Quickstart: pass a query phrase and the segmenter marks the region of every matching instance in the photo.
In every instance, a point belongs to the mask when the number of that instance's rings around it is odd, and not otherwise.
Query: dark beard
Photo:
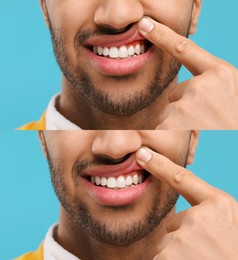
[[[61,204],[71,220],[81,231],[99,241],[104,243],[116,246],[128,246],[146,236],[158,226],[161,222],[173,208],[178,198],[178,194],[174,190],[170,189],[167,193],[166,198],[166,203],[162,205],[160,198],[160,187],[158,187],[158,194],[155,198],[150,209],[148,208],[147,215],[141,220],[130,221],[130,223],[126,223],[117,228],[118,231],[114,231],[109,226],[102,222],[94,216],[91,215],[86,205],[78,198],[71,198],[66,186],[63,170],[59,166],[59,162],[52,159],[48,152],[48,159],[51,175],[52,183],[56,194]],[[111,210],[112,214],[116,214],[117,211],[122,211],[134,206],[110,207],[104,207],[108,210]],[[80,186],[80,183],[75,175],[74,178],[74,186]]]
[[[68,55],[64,38],[62,32],[59,30],[53,29],[50,23],[50,29],[53,45],[55,56],[63,74],[70,84],[73,90],[80,95],[81,98],[96,109],[105,113],[118,116],[129,116],[138,112],[148,106],[156,100],[171,83],[176,77],[182,65],[173,58],[172,58],[170,62],[167,74],[163,76],[162,70],[162,66],[158,67],[156,71],[153,74],[149,84],[144,90],[129,92],[121,97],[112,98],[109,92],[104,92],[98,89],[92,82],[88,75],[81,67],[73,68]],[[130,76],[110,77],[109,78],[114,80],[115,84],[119,84],[121,82],[128,82],[133,79],[134,75]],[[88,37],[87,32],[78,33],[76,40],[75,48],[80,51],[80,44],[77,42],[82,42]],[[159,58],[161,60],[161,64],[163,64],[163,56],[162,52]],[[79,52],[77,56],[81,56]]]

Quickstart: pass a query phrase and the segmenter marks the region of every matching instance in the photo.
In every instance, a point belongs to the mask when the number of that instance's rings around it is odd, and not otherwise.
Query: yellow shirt
[[[15,259],[16,260],[42,260],[44,259],[43,254],[43,242],[38,249],[37,251],[28,253],[20,257]]]
[[[46,130],[46,126],[45,113],[44,113],[40,119],[40,120],[33,122],[29,122],[31,123],[26,124],[23,126],[17,129],[18,130]]]

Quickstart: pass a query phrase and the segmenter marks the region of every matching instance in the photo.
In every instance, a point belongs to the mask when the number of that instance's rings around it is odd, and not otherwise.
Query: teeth
[[[132,182],[132,177],[131,176],[127,176],[126,178],[126,182],[127,186],[128,186],[132,185],[133,181]]]
[[[137,44],[135,47],[135,52],[138,56],[140,54],[141,50],[140,44]]]
[[[117,187],[117,183],[116,178],[113,177],[109,177],[107,181],[107,187],[110,188],[116,188]]]
[[[119,56],[119,52],[118,48],[114,47],[111,47],[109,52],[109,56],[112,58],[118,58]]]
[[[145,46],[143,45],[141,45],[141,51],[140,49],[141,54],[145,53]]]
[[[102,55],[103,53],[103,48],[101,47],[97,47],[97,49],[98,55]]]
[[[101,178],[97,176],[96,175],[95,180],[97,185],[100,185],[101,183]]]
[[[122,46],[121,48],[120,46],[119,53],[119,57],[122,58],[127,58],[128,56],[128,51],[126,47],[127,46]]]
[[[107,179],[104,177],[102,177],[101,180],[101,186],[107,186]]]
[[[109,48],[105,47],[104,49],[103,47],[103,55],[105,56],[109,56]]]
[[[129,56],[133,56],[135,53],[135,48],[132,46],[130,46],[128,50],[128,54]]]
[[[142,175],[134,174],[136,175],[130,176],[131,175],[124,176],[120,176],[116,178],[114,177],[107,177],[109,178],[96,176],[91,176],[91,183],[95,184],[98,186],[102,185],[100,186],[111,188],[111,189],[120,188],[132,187],[142,183],[143,182],[143,178]]]
[[[145,46],[143,45],[138,44],[134,47],[135,46],[129,46],[129,48],[125,46],[121,46],[120,48],[114,47],[109,48],[107,47],[100,47],[102,46],[97,47],[95,46],[93,47],[93,51],[94,53],[100,55],[98,56],[103,56],[112,58],[116,59],[120,58],[124,58],[133,57],[144,53],[145,51]]]
[[[95,177],[93,176],[91,176],[91,183],[95,184],[96,182],[95,181]]]
[[[132,179],[133,179],[133,184],[137,185],[138,183],[138,175],[134,175]]]
[[[124,177],[123,176],[119,176],[117,179],[117,187],[120,188],[125,188],[126,186],[126,182]]]

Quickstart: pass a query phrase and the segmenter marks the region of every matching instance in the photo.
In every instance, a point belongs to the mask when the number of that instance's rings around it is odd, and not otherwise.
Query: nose
[[[92,147],[92,151],[94,155],[109,157],[110,157],[114,159],[118,159],[122,158],[131,153],[135,152],[141,147],[142,143],[141,137],[138,131],[126,130],[120,131],[122,130],[108,130],[106,131],[99,131],[96,137],[93,142]]]
[[[129,25],[139,21],[143,16],[144,15],[144,11],[143,6],[139,0],[104,0],[101,5],[99,5],[95,13],[94,18],[94,22],[99,25],[106,26],[115,27],[113,28],[119,29],[127,27]]]

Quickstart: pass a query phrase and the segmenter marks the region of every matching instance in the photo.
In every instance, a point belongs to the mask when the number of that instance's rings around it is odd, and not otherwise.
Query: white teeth
[[[111,47],[109,52],[109,56],[112,58],[118,58],[119,56],[119,52],[118,48],[114,47]]]
[[[128,49],[128,54],[129,56],[133,56],[135,53],[135,48],[132,46],[131,45]]]
[[[141,51],[140,49],[141,54],[145,53],[145,46],[143,45],[141,45]]]
[[[119,57],[122,58],[127,58],[128,56],[128,51],[126,47],[127,46],[123,46],[119,48]]]
[[[98,55],[102,55],[103,53],[103,48],[101,47],[97,47],[97,49]]]
[[[110,188],[116,188],[117,186],[117,182],[115,178],[113,177],[109,177],[107,181],[107,187]]]
[[[94,53],[100,55],[98,56],[103,56],[112,58],[116,59],[121,58],[136,57],[136,56],[144,53],[145,51],[145,46],[143,45],[138,44],[134,47],[135,46],[129,46],[129,48],[124,45],[119,48],[115,47],[107,48],[109,47],[104,47],[98,46],[100,47],[93,46],[93,51]]]
[[[127,186],[128,186],[132,185],[133,181],[132,182],[132,177],[131,176],[127,176],[126,178],[126,182]]]
[[[109,56],[109,48],[105,47],[103,49],[103,55],[105,56]]]
[[[104,177],[102,177],[101,180],[101,186],[107,186],[107,179]]]
[[[91,183],[95,184],[94,185],[106,187],[114,189],[115,188],[125,188],[132,187],[136,185],[141,184],[143,181],[142,175],[135,174],[133,177],[129,175],[125,176],[120,176],[116,178],[114,177],[108,177],[91,176]]]
[[[135,175],[134,175],[132,179],[133,179],[133,184],[137,185],[138,183],[138,179],[139,179],[137,174]]]
[[[135,52],[138,56],[140,53],[141,49],[140,44],[137,44],[135,47]]]
[[[126,186],[126,182],[124,177],[123,176],[119,176],[117,179],[117,187],[120,188],[125,188]]]
[[[97,176],[96,175],[95,180],[96,184],[99,185],[101,184],[101,178]]]

